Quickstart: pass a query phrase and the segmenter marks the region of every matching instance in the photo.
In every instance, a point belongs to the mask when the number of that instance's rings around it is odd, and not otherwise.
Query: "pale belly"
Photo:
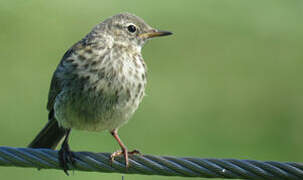
[[[109,94],[101,93],[93,93],[94,95],[90,93],[85,92],[81,94],[78,94],[70,92],[61,92],[57,98],[55,104],[54,108],[55,112],[55,116],[60,126],[66,128],[70,128],[82,130],[93,131],[98,131],[107,130],[111,131],[122,126],[124,124],[129,120],[138,107],[144,95],[144,88],[141,88],[140,91],[130,91],[126,90],[118,93]]]

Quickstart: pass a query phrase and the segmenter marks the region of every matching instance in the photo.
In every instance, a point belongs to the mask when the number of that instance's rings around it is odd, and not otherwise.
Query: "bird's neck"
[[[124,42],[120,41],[115,41],[113,44],[113,48],[118,47],[121,49],[128,50],[126,51],[132,52],[137,54],[137,53],[141,54],[141,51],[142,47],[134,44]]]

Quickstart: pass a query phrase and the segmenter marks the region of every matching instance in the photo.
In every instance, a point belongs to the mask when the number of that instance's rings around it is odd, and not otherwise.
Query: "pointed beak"
[[[152,30],[152,31],[140,34],[139,35],[140,38],[147,39],[155,37],[157,37],[171,35],[174,33],[168,31]]]

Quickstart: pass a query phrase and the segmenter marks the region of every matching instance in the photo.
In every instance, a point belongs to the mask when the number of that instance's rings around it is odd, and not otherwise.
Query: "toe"
[[[74,165],[75,163],[74,155],[71,151],[67,151],[63,149],[60,149],[59,154],[59,159],[60,167],[62,168],[66,175],[69,175],[68,171],[69,169],[68,164]]]
[[[135,149],[135,150],[129,152],[128,154],[133,155],[138,154],[136,155],[141,155],[141,152],[139,150]]]

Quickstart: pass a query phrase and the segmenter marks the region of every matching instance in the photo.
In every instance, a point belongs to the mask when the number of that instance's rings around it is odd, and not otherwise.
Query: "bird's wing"
[[[62,89],[62,80],[59,76],[58,78],[58,72],[60,69],[58,68],[59,66],[63,66],[63,62],[65,61],[76,52],[79,50],[82,50],[87,44],[89,40],[86,36],[85,38],[74,44],[63,56],[55,72],[54,73],[52,78],[49,92],[48,97],[47,109],[50,113],[53,109],[54,104],[57,96],[61,91]],[[62,67],[61,72],[64,67]]]
[[[57,75],[57,69],[54,73],[52,78],[49,92],[48,96],[47,109],[50,113],[53,109],[53,105],[54,107],[55,100],[57,96],[61,91],[62,89],[61,81],[62,81]],[[72,52],[73,53],[75,45],[74,45],[64,54],[59,65],[60,66],[64,60],[71,56]]]
[[[60,92],[61,90],[61,86],[60,79],[56,77],[55,72],[52,78],[49,92],[48,96],[47,109],[48,111],[52,111],[55,101],[55,100],[57,96]]]
[[[51,82],[50,88],[48,96],[47,110],[50,112],[52,111],[57,95],[61,92],[62,88],[61,86],[62,82],[61,78],[58,77],[58,72],[56,71],[60,70],[58,68],[60,66],[62,66],[63,62],[67,60],[72,54],[78,50],[84,49],[82,48],[85,47],[87,39],[85,38],[76,43],[64,54],[56,70],[53,75]],[[61,67],[63,68],[65,67]]]

